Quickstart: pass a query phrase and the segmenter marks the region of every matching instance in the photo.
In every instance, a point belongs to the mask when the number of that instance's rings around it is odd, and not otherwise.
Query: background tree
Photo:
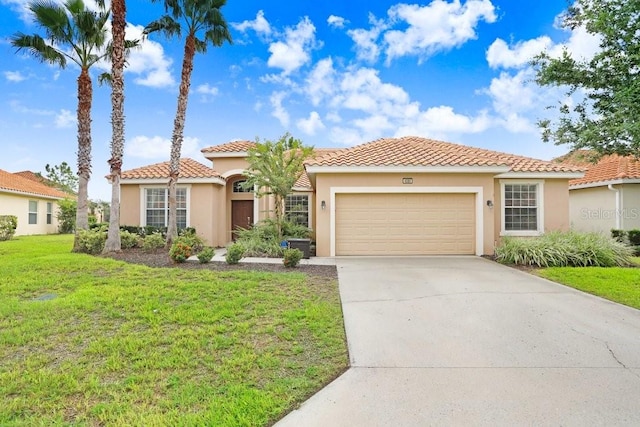
[[[565,50],[560,58],[552,58],[545,52],[535,58],[534,63],[537,68],[537,84],[567,87],[567,98],[585,93],[584,98],[573,103],[561,102],[559,106],[560,116],[556,124],[547,119],[539,121],[544,141],[553,141],[557,144],[571,144],[574,149],[584,148],[593,150],[600,155],[613,153],[640,156],[640,22],[638,10],[638,1],[620,0],[577,0],[564,16],[562,26],[571,30],[584,26],[587,32],[600,37],[600,50],[591,60],[576,60]]]
[[[120,180],[122,168],[122,161],[124,146],[124,82],[125,52],[127,47],[125,38],[126,20],[126,9],[125,0],[112,0],[111,6],[112,10],[112,45],[111,54],[112,70],[110,79],[112,92],[111,94],[112,112],[111,118],[112,126],[111,157],[108,162],[110,166],[110,173],[109,178],[112,188],[108,235],[104,246],[103,253],[121,251],[120,226]]]
[[[52,165],[46,164],[45,169],[46,173],[45,178],[55,184],[56,188],[60,189],[60,190],[70,194],[75,194],[78,189],[78,177],[67,163],[63,161],[60,165]]]
[[[92,81],[88,69],[107,56],[106,43],[106,25],[110,13],[100,6],[97,11],[88,10],[82,0],[67,0],[63,5],[50,1],[38,1],[30,3],[29,8],[33,13],[37,24],[44,30],[45,36],[17,33],[11,39],[11,43],[18,51],[25,50],[40,61],[56,65],[65,68],[69,59],[80,67],[80,74],[77,80],[78,104],[77,111],[78,133],[77,171],[78,177],[78,192],[76,216],[76,234],[74,244],[74,251],[78,251],[78,230],[88,229],[88,184],[91,173],[91,127]]]
[[[180,36],[183,29],[182,22],[187,33],[185,43],[178,99],[171,144],[170,163],[170,174],[168,186],[169,200],[169,209],[167,237],[168,246],[177,235],[177,219],[176,186],[179,175],[179,162],[181,154],[191,76],[196,52],[205,53],[208,45],[219,47],[226,41],[232,43],[231,35],[228,30],[227,24],[221,12],[221,8],[226,4],[226,0],[164,0],[165,10],[170,13],[152,22],[145,27],[144,34],[159,32],[163,33],[168,37]]]
[[[284,202],[287,195],[291,193],[296,181],[304,171],[304,163],[313,153],[313,147],[304,145],[300,140],[294,138],[287,133],[275,142],[269,140],[262,142],[257,140],[255,146],[249,149],[247,161],[249,165],[245,173],[247,179],[245,183],[246,188],[254,189],[256,197],[273,196],[274,202],[274,216],[279,238],[282,239],[282,225],[284,221]]]

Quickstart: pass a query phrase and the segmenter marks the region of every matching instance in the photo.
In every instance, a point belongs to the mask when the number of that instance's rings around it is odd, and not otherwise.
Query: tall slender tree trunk
[[[174,128],[172,136],[172,141],[170,161],[170,171],[168,187],[169,211],[167,237],[167,245],[169,246],[177,236],[177,212],[176,185],[179,175],[179,169],[182,143],[183,139],[190,84],[190,79],[193,68],[193,62],[196,50],[195,45],[195,35],[191,33],[187,37],[185,43],[184,53],[176,116],[174,122]]]
[[[77,111],[78,129],[78,145],[77,162],[79,182],[78,183],[78,195],[76,217],[76,230],[73,250],[78,252],[79,244],[79,230],[88,230],[88,183],[90,179],[91,171],[91,117],[92,95],[92,82],[87,68],[83,68],[77,81],[78,85],[78,107]]]
[[[112,15],[112,33],[113,37],[112,50],[112,92],[111,96],[112,108],[112,130],[111,157],[108,162],[110,166],[110,179],[112,187],[109,228],[107,240],[104,249],[104,253],[121,251],[120,226],[120,182],[124,144],[124,80],[123,75],[125,63],[125,57],[124,53],[125,47],[126,7],[124,0],[113,0],[111,5]]]

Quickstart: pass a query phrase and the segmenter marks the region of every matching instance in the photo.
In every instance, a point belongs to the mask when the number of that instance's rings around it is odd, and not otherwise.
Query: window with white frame
[[[503,231],[507,234],[537,234],[543,230],[541,210],[541,184],[537,183],[502,183],[503,209]]]
[[[49,202],[47,202],[46,220],[46,224],[51,225],[52,223],[53,207],[53,203]]]
[[[252,192],[252,188],[246,188],[245,186],[246,180],[238,180],[234,182],[233,183],[232,188],[232,192],[235,193],[248,193]]]
[[[285,216],[287,220],[293,223],[307,227],[309,227],[309,195],[292,194],[285,197]]]
[[[169,209],[168,204],[168,188],[145,188],[145,226],[162,227],[166,227],[168,224]],[[177,228],[182,229],[187,227],[187,188],[176,188],[177,213]]]
[[[33,225],[37,224],[38,210],[38,201],[34,201],[30,200],[28,203],[28,224]]]

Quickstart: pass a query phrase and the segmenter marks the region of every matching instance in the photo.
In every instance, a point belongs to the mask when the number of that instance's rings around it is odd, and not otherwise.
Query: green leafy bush
[[[172,260],[177,263],[182,263],[186,261],[192,254],[192,248],[187,244],[179,241],[173,243],[169,251],[169,255]]]
[[[141,246],[141,238],[138,234],[134,234],[127,231],[120,230],[121,247],[124,249],[135,248]]]
[[[558,232],[551,232],[542,236],[527,238],[504,237],[501,244],[496,249],[496,260],[505,264],[528,265],[541,267],[564,266],[575,266],[579,267],[590,266],[628,266],[631,262],[632,251],[629,247],[614,239],[598,233]]]
[[[211,247],[204,247],[197,255],[197,257],[200,263],[203,264],[210,262],[213,257],[215,252],[213,248]]]
[[[292,268],[298,266],[303,256],[303,252],[297,248],[293,249],[288,248],[283,250],[283,265],[288,268]]]
[[[146,235],[143,239],[142,247],[144,251],[150,252],[165,247],[165,239],[161,233],[157,232]]]
[[[58,200],[58,206],[57,217],[59,226],[58,226],[60,234],[66,234],[73,233],[75,229],[75,226],[77,202],[71,199]]]
[[[312,234],[312,230],[305,226],[293,223],[294,222],[285,221],[282,225],[282,233],[285,238],[310,238]]]
[[[282,254],[276,226],[274,221],[266,220],[259,223],[248,229],[237,229],[237,242],[241,243],[245,250],[245,256],[262,257],[270,257],[279,258]]]
[[[192,253],[195,254],[199,253],[204,247],[204,240],[197,235],[194,228],[186,228],[180,231],[178,238],[175,239],[174,243],[177,242],[190,246]]]
[[[78,251],[83,253],[92,254],[97,254],[101,253],[104,247],[107,238],[107,234],[105,230],[101,228],[89,230],[80,230],[78,233]]]
[[[0,241],[9,240],[13,237],[17,228],[17,217],[13,215],[2,215],[0,218]]]
[[[238,264],[240,260],[244,257],[245,253],[245,249],[243,244],[236,242],[229,246],[226,253],[225,259],[228,264]]]
[[[640,230],[638,229],[632,229],[627,232],[628,239],[631,246],[640,246]]]
[[[628,242],[627,241],[627,233],[625,230],[617,229],[611,229],[611,237],[619,242],[624,243]]]

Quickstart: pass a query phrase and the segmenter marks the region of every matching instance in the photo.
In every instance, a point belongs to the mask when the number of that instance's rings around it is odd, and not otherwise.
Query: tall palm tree
[[[111,87],[112,117],[111,115],[112,127],[111,156],[108,162],[110,166],[110,180],[112,188],[110,211],[110,219],[107,239],[104,249],[105,253],[121,250],[120,229],[120,182],[124,144],[124,82],[125,52],[128,44],[125,39],[126,19],[126,9],[125,0],[112,0],[111,6],[112,16],[112,41],[111,52],[112,70],[110,78]]]
[[[25,50],[40,61],[57,65],[65,69],[68,60],[80,66],[80,74],[77,80],[78,104],[77,110],[78,134],[77,172],[79,179],[76,218],[76,233],[73,251],[78,251],[78,230],[88,229],[88,184],[91,173],[91,126],[92,82],[89,72],[89,68],[107,56],[106,44],[107,24],[110,13],[100,6],[98,11],[88,10],[82,0],[68,0],[62,5],[50,0],[39,0],[30,3],[29,8],[33,13],[37,24],[44,30],[45,36],[16,33],[11,39],[11,43],[18,51]]]
[[[169,210],[167,238],[168,246],[174,240],[177,235],[176,183],[179,176],[179,162],[184,131],[188,98],[194,59],[196,52],[205,53],[209,44],[217,47],[222,46],[225,41],[232,43],[232,39],[225,20],[220,9],[226,4],[226,0],[164,0],[165,11],[170,12],[145,27],[144,34],[150,34],[156,32],[164,33],[167,37],[180,36],[183,30],[182,23],[186,32],[184,52],[176,115],[174,121],[170,159],[170,174],[168,186],[169,200]]]

